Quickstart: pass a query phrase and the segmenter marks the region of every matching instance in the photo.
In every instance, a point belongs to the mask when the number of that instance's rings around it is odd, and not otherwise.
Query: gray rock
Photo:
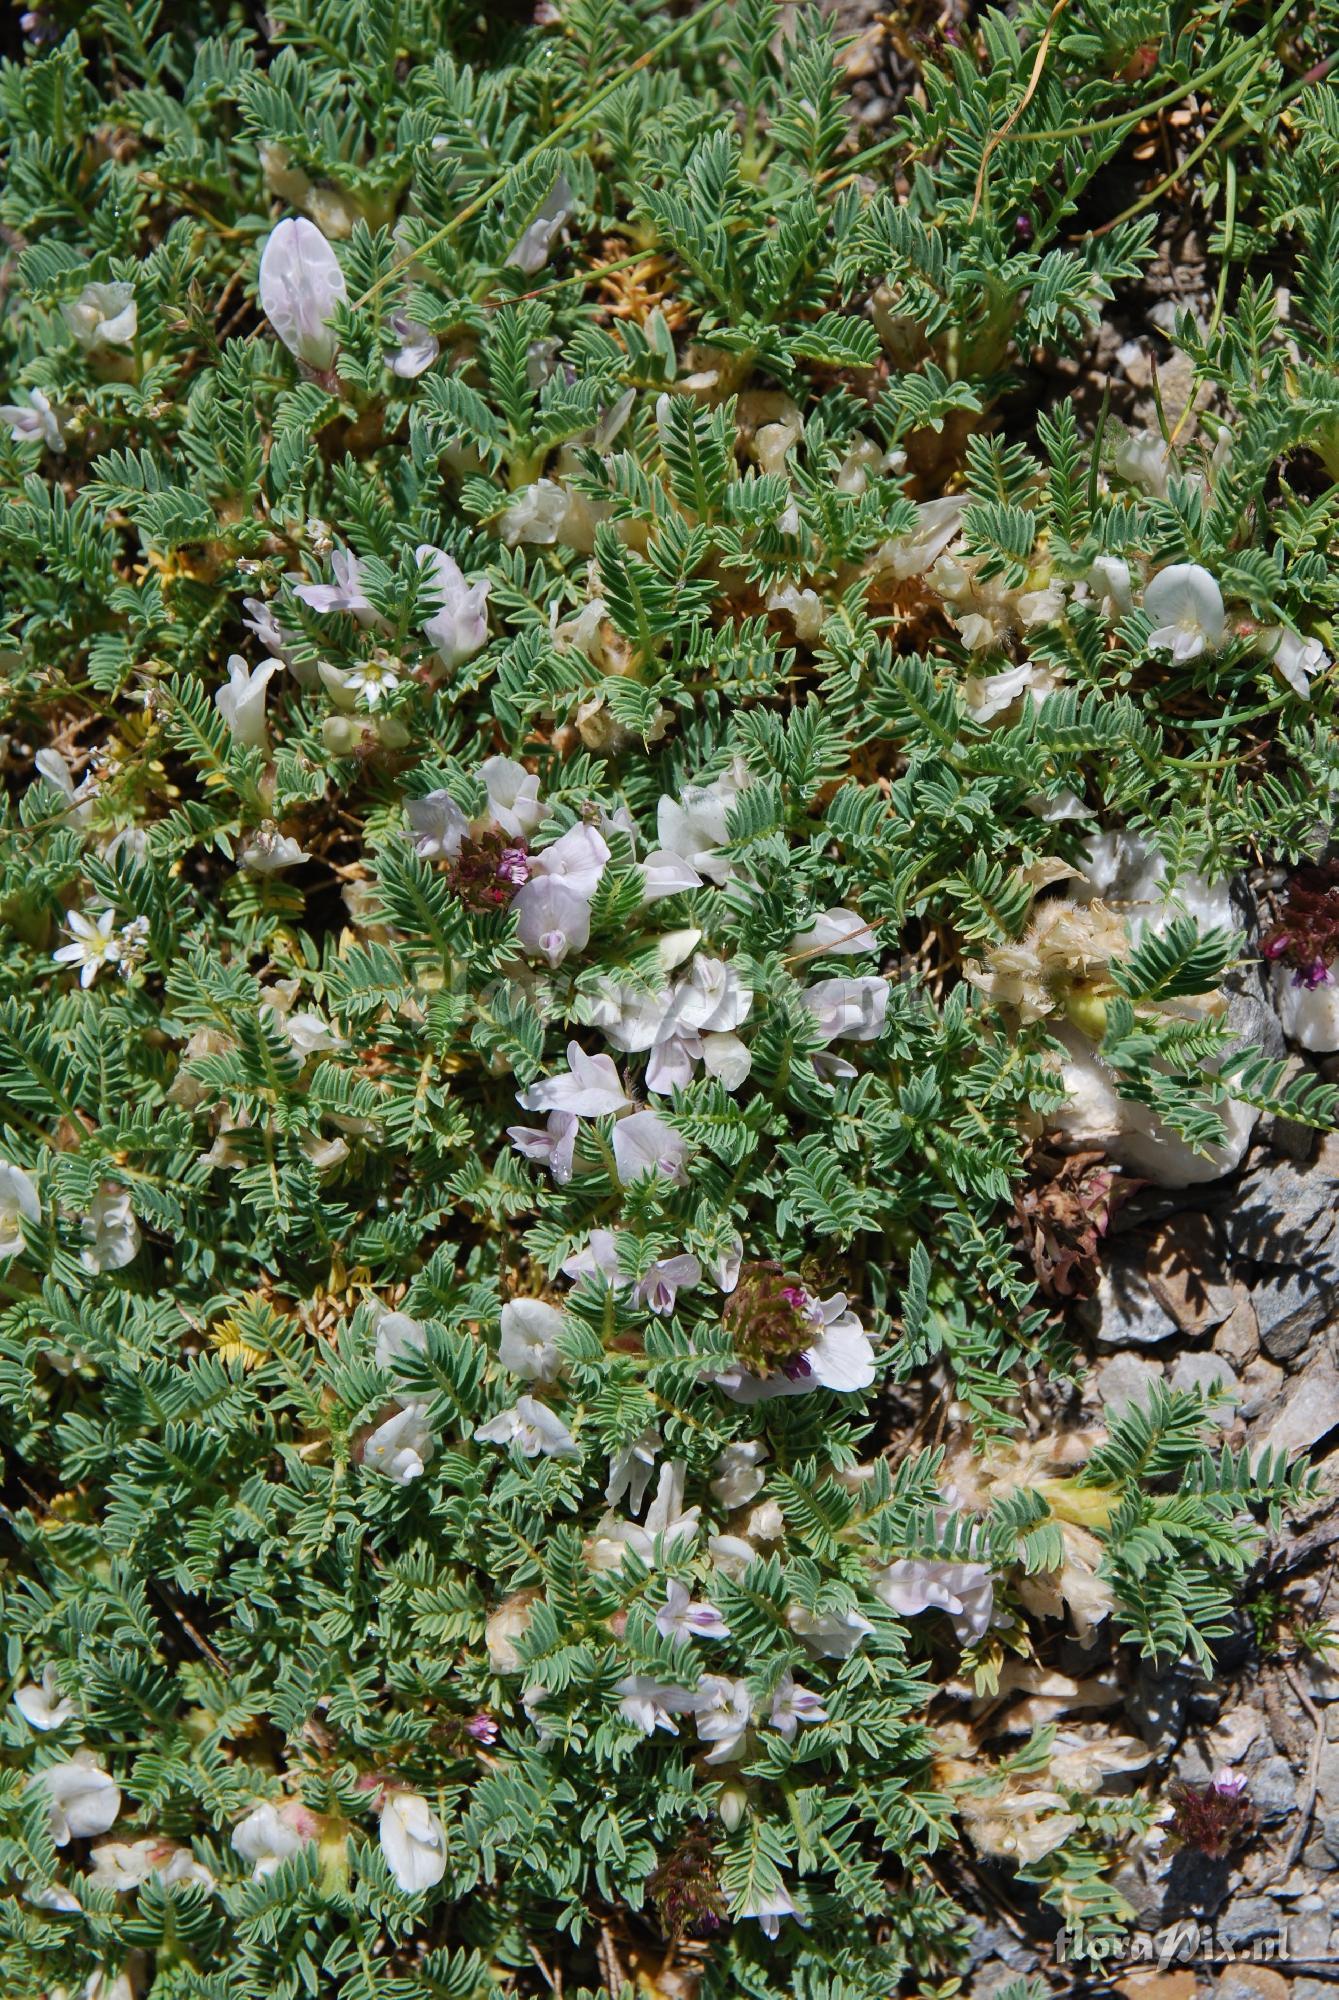
[[[1322,1816],[1319,1825],[1320,1843],[1329,1857],[1332,1865],[1339,1862],[1339,1813],[1329,1812]]]
[[[1214,1333],[1213,1350],[1231,1362],[1235,1368],[1243,1368],[1256,1358],[1260,1350],[1258,1319],[1248,1291],[1239,1281],[1234,1288],[1235,1302],[1233,1311]]]
[[[1235,1943],[1276,1934],[1280,1928],[1281,1914],[1279,1905],[1267,1896],[1235,1896],[1219,1915],[1218,1928],[1220,1935]]]
[[[1339,1267],[1322,1268],[1318,1265],[1312,1274],[1294,1269],[1267,1273],[1251,1290],[1262,1348],[1276,1361],[1290,1361],[1305,1351],[1312,1338],[1339,1313]]]
[[[1172,1768],[1177,1780],[1190,1786],[1205,1786],[1213,1778],[1214,1768],[1202,1749],[1192,1741],[1183,1745],[1175,1757]]]
[[[1206,1333],[1226,1320],[1236,1307],[1236,1295],[1222,1263],[1214,1223],[1207,1213],[1190,1211],[1173,1216],[1153,1229],[1147,1241],[1144,1266],[1153,1297],[1183,1332],[1195,1335]]]
[[[1339,1371],[1327,1353],[1321,1352],[1292,1383],[1282,1407],[1258,1440],[1259,1445],[1272,1450],[1281,1449],[1291,1455],[1308,1450],[1339,1424]],[[1248,1381],[1253,1371],[1268,1365],[1257,1360],[1242,1379]],[[1251,1414],[1249,1397],[1246,1404],[1246,1414]]]
[[[1339,1814],[1339,1743],[1327,1740],[1321,1752],[1317,1776],[1317,1796],[1324,1814],[1334,1815]]]
[[[1123,1245],[1109,1260],[1103,1270],[1097,1294],[1079,1308],[1079,1318],[1094,1335],[1098,1348],[1108,1351],[1157,1345],[1178,1333],[1176,1322],[1157,1299],[1143,1267],[1144,1245],[1136,1242],[1132,1252]]]
[[[1288,1960],[1305,1962],[1319,1962],[1328,1958],[1332,1925],[1329,1916],[1324,1909],[1302,1913],[1294,1909],[1288,1916],[1286,1924]]]
[[[1125,1699],[1126,1711],[1145,1742],[1163,1755],[1179,1740],[1190,1695],[1197,1677],[1190,1668],[1178,1665],[1170,1669],[1156,1668],[1148,1661],[1140,1660]]]
[[[1282,1756],[1273,1756],[1264,1761],[1252,1774],[1249,1796],[1266,1824],[1277,1823],[1298,1809],[1298,1780],[1290,1764]]]
[[[980,1928],[975,1931],[968,1948],[969,1964],[974,1968],[982,1966],[989,1960],[999,1961],[1013,1972],[1034,1970],[1038,1963],[1037,1953],[1021,1943],[1003,1924]]]
[[[1179,1390],[1200,1389],[1207,1393],[1219,1390],[1230,1393],[1233,1401],[1240,1403],[1240,1392],[1235,1371],[1223,1356],[1211,1352],[1187,1352],[1177,1360],[1170,1377],[1171,1388]],[[1225,1403],[1220,1413],[1227,1421],[1228,1407]]]
[[[1141,1408],[1148,1407],[1152,1384],[1162,1376],[1161,1364],[1130,1354],[1119,1354],[1104,1363],[1097,1373],[1095,1380],[1096,1391],[1103,1406],[1115,1417],[1131,1405]]]
[[[1275,1401],[1286,1380],[1284,1370],[1263,1356],[1258,1356],[1241,1373],[1242,1399],[1241,1412],[1249,1421],[1259,1416]]]
[[[1250,1044],[1272,1058],[1283,1057],[1286,1052],[1286,1042],[1281,1023],[1273,1008],[1264,1000],[1259,989],[1233,990],[1233,983],[1230,978],[1227,985],[1227,1024],[1237,1044]]]
[[[1220,1220],[1234,1260],[1250,1259],[1267,1268],[1313,1270],[1321,1263],[1328,1271],[1339,1263],[1339,1174],[1330,1169],[1339,1164],[1332,1149],[1323,1148],[1315,1165],[1304,1168],[1290,1161],[1270,1161],[1247,1172],[1223,1203]]]

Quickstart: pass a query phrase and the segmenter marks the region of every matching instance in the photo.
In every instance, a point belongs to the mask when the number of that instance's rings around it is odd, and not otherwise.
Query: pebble
[[[1130,1354],[1119,1354],[1105,1362],[1096,1374],[1096,1389],[1100,1402],[1114,1417],[1132,1405],[1141,1408],[1148,1407],[1152,1384],[1160,1378],[1163,1371],[1159,1363]]]
[[[1274,1400],[1285,1381],[1284,1370],[1260,1355],[1242,1371],[1241,1382],[1243,1393],[1241,1409],[1244,1417],[1252,1419],[1260,1415]]]
[[[1208,1215],[1191,1211],[1176,1215],[1156,1227],[1146,1243],[1145,1266],[1152,1295],[1182,1332],[1194,1335],[1207,1332],[1228,1319],[1236,1306],[1236,1296],[1220,1260],[1213,1223]]]
[[[1312,1338],[1339,1312],[1339,1268],[1317,1265],[1312,1273],[1297,1268],[1269,1273],[1253,1287],[1252,1294],[1262,1348],[1276,1361],[1292,1361],[1306,1350]]]
[[[1310,1449],[1339,1424],[1339,1370],[1323,1349],[1292,1384],[1282,1407],[1257,1441],[1261,1447],[1288,1452],[1290,1456]],[[1269,1365],[1257,1360],[1243,1375],[1243,1386],[1247,1384],[1253,1372]],[[1246,1416],[1252,1415],[1250,1394],[1243,1405]],[[1274,1374],[1282,1380],[1281,1371],[1273,1369]]]
[[[1238,1281],[1234,1286],[1235,1303],[1232,1313],[1214,1332],[1213,1350],[1227,1359],[1237,1368],[1244,1368],[1260,1353],[1259,1327],[1256,1312],[1248,1289]]]
[[[1179,1333],[1178,1325],[1155,1295],[1144,1267],[1144,1245],[1139,1241],[1132,1256],[1123,1244],[1120,1252],[1112,1255],[1102,1272],[1098,1293],[1079,1308],[1078,1318],[1093,1332],[1098,1348],[1107,1351],[1156,1345]]]
[[[1218,1928],[1222,1935],[1235,1942],[1276,1934],[1280,1928],[1281,1916],[1279,1905],[1268,1896],[1236,1896],[1227,1905],[1219,1917]]]
[[[1170,1377],[1171,1388],[1178,1390],[1200,1389],[1207,1393],[1219,1390],[1230,1392],[1233,1402],[1240,1402],[1240,1390],[1235,1372],[1225,1357],[1211,1352],[1187,1352],[1177,1360]],[[1221,1421],[1228,1421],[1228,1405],[1221,1404],[1218,1413]]]
[[[1291,1766],[1285,1758],[1276,1755],[1267,1759],[1252,1775],[1249,1791],[1251,1801],[1267,1824],[1275,1823],[1287,1817],[1297,1809],[1298,1780]]]
[[[1230,1966],[1222,1973],[1214,1990],[1214,2000],[1290,2000],[1289,1983],[1283,1976],[1268,1966],[1245,1963]]]
[[[1237,1763],[1260,1736],[1264,1728],[1263,1716],[1256,1710],[1240,1703],[1214,1726],[1208,1739],[1212,1754],[1218,1763]]]

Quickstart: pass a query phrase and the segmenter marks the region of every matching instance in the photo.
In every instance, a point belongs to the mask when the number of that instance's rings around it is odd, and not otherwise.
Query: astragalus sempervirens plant
[[[1334,1093],[1263,1055],[1223,988],[1264,979],[1249,881],[1318,860],[1333,792],[1336,122],[1323,66],[1334,14],[1024,6],[927,47],[904,119],[862,162],[823,18],[754,1],[687,12],[567,0],[524,26],[449,4],[278,4],[269,12],[106,3],[25,16],[26,55],[0,72],[6,242],[0,531],[7,700],[0,1347],[7,1442],[2,1986],[12,1996],[476,1996],[555,1989],[874,1996],[949,1974],[965,1934],[959,1847],[1008,1866],[1095,1936],[1122,1914],[1105,1869],[1154,1816],[1132,1739],[1072,1722],[1008,1755],[972,1699],[1052,1688],[1040,1660],[1062,1633],[1206,1664],[1265,1513],[1296,1497],[1302,1475],[1207,1449],[1202,1399],[1165,1393],[1094,1439],[1047,1416],[1077,1365],[1056,1300],[1077,1251],[1046,1236],[1069,1199],[1090,1253],[1115,1168],[1171,1185],[1229,1170],[1263,1109],[1328,1121]],[[1210,202],[1224,279],[1211,315],[1177,329],[1204,391],[1177,425],[1140,435],[1038,389],[1151,257],[1160,206],[1087,214],[1143,113],[1182,103],[1235,147],[1229,192],[1212,138],[1180,187]],[[1275,909],[1270,976],[1325,1048],[1329,937],[1304,870]],[[1078,1155],[1050,1210],[1041,1160]],[[1012,1218],[1028,1177],[1036,1270]],[[937,1396],[940,1445],[907,1441]]]

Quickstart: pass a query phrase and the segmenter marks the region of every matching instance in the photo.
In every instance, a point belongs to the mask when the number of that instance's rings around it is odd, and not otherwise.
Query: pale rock
[[[1096,1376],[1096,1389],[1100,1401],[1113,1417],[1121,1414],[1131,1405],[1141,1408],[1147,1408],[1154,1383],[1160,1379],[1163,1371],[1160,1363],[1130,1354],[1118,1354],[1102,1365]]]

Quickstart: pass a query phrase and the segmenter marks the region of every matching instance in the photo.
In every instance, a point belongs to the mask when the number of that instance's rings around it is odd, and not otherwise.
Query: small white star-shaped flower
[[[116,964],[122,956],[122,945],[116,931],[116,913],[108,907],[91,920],[76,911],[69,911],[66,922],[72,935],[72,941],[53,952],[53,962],[80,966],[80,986],[90,988],[103,968]]]

